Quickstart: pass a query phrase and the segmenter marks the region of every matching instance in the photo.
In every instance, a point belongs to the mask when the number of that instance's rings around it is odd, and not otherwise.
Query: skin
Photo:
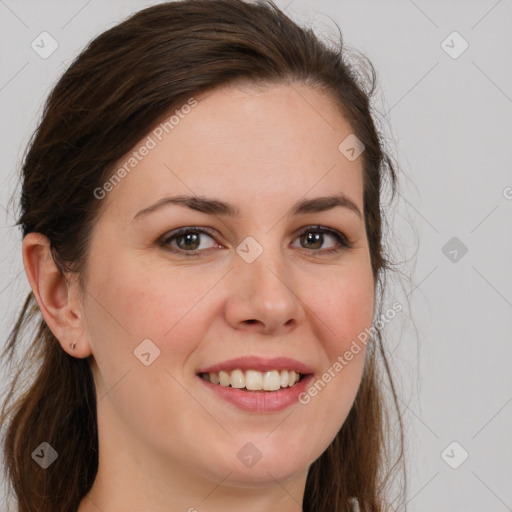
[[[364,220],[347,207],[293,216],[284,215],[296,201],[343,192],[363,211],[362,158],[350,161],[339,152],[338,144],[353,131],[328,94],[303,86],[278,85],[265,88],[230,86],[196,97],[199,103],[102,201],[103,210],[94,227],[87,265],[86,293],[80,302],[76,276],[61,277],[49,254],[47,239],[38,233],[27,234],[23,242],[24,267],[45,319],[65,351],[76,357],[92,356],[98,400],[99,470],[91,491],[82,501],[78,512],[177,511],[301,511],[308,469],[332,441],[348,415],[361,380],[366,350],[362,349],[307,405],[297,403],[277,413],[244,412],[210,392],[195,374],[199,368],[244,355],[289,356],[311,365],[317,380],[372,322],[374,307],[374,284]],[[133,222],[133,215],[167,195],[200,195],[238,204],[242,215],[233,218],[208,215],[177,205],[168,205]],[[215,236],[200,234],[199,255],[186,257],[187,240],[174,238],[173,251],[158,244],[159,238],[181,227],[212,227]],[[353,244],[345,249],[329,234],[316,243],[307,240],[307,226],[321,225],[342,232]],[[263,253],[249,264],[237,254],[236,247],[249,235],[261,245]],[[148,337],[160,350],[160,356],[147,367],[132,352]],[[249,441],[257,447],[263,456],[251,469],[242,464],[236,454]],[[336,246],[340,251],[325,253]]]

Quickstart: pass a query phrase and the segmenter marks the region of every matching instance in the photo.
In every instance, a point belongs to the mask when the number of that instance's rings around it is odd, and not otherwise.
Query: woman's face
[[[309,466],[327,448],[347,417],[359,386],[365,357],[364,346],[339,372],[331,370],[362,331],[371,326],[374,304],[374,284],[363,215],[362,157],[348,159],[338,147],[353,131],[329,96],[304,86],[277,85],[263,89],[227,87],[196,97],[197,105],[183,109],[166,129],[155,127],[113,170],[126,166],[123,178],[105,187],[104,210],[95,225],[91,240],[83,315],[85,326],[84,342],[90,344],[98,396],[99,450],[127,463],[135,464],[147,475],[192,475],[218,483],[225,478],[241,487],[305,476]],[[198,373],[210,368],[225,380],[235,368],[232,384],[243,387],[249,369],[250,386],[258,387],[260,377],[271,388],[287,380],[274,370],[297,370],[310,376],[279,391],[248,391],[206,381]],[[345,205],[325,208],[305,207],[298,213],[293,210],[303,202],[327,196],[345,196]],[[307,401],[305,392],[330,369],[335,376]],[[229,205],[237,212],[227,214],[228,207],[206,209],[206,200]],[[177,196],[190,196],[189,206],[167,200]],[[337,232],[351,244],[347,247],[335,237]],[[231,360],[245,357],[255,358],[230,364]]]

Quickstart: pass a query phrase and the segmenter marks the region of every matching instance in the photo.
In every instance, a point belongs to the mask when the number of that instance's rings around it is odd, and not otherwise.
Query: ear
[[[74,357],[85,358],[92,354],[89,341],[87,337],[80,302],[78,298],[78,284],[76,280],[68,281],[58,268],[51,254],[50,242],[47,237],[39,233],[29,233],[24,237],[22,247],[23,261],[26,274],[44,319],[64,350]],[[74,350],[69,347],[76,343]]]

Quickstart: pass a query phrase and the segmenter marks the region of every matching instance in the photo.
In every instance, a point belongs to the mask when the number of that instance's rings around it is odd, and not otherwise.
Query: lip
[[[250,369],[262,372],[276,370],[293,370],[306,376],[313,373],[313,369],[304,363],[288,357],[265,358],[257,356],[245,356],[226,361],[207,367],[198,370],[196,374],[207,373],[218,373],[223,370],[230,371],[237,369],[245,370]]]
[[[288,388],[283,388],[277,391],[245,391],[227,386],[222,386],[218,384],[214,384],[198,376],[196,376],[204,385],[219,397],[232,404],[244,411],[259,413],[268,413],[280,411],[298,402],[299,395],[305,391],[315,377],[312,373],[303,377],[299,382]]]

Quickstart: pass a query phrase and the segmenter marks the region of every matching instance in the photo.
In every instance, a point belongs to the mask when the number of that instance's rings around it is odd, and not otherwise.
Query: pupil
[[[198,235],[189,233],[188,234],[182,235],[180,238],[187,241],[184,245],[185,245],[185,248],[194,249],[198,248],[196,246],[192,247],[188,242],[192,242],[192,246],[195,242],[196,245],[198,241]]]
[[[313,244],[321,241],[322,234],[321,233],[317,233],[313,234],[314,233],[310,232],[306,235],[306,243],[308,244],[312,243]]]

